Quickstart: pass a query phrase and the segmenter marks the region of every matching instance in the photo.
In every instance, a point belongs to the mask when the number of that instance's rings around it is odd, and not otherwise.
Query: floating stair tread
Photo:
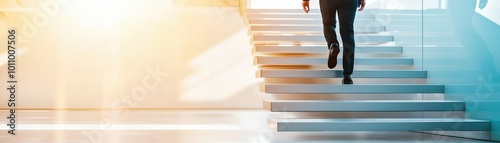
[[[257,72],[257,77],[264,78],[343,78],[343,70],[311,70],[309,69],[305,70],[285,69],[287,70],[281,69],[262,69]],[[427,72],[418,70],[355,70],[352,75],[353,78],[427,78]]]
[[[357,119],[353,118],[347,119],[269,119],[268,121],[271,126],[279,132],[292,132],[315,131],[487,131],[491,129],[491,124],[489,121],[468,119],[450,118],[361,118]]]
[[[444,85],[426,84],[355,84],[351,85],[333,84],[262,84],[260,88],[262,92],[273,94],[389,94],[412,93],[444,93]]]
[[[267,100],[263,102],[263,107],[268,110],[274,112],[406,112],[441,111],[465,111],[465,102],[461,101],[441,100]]]

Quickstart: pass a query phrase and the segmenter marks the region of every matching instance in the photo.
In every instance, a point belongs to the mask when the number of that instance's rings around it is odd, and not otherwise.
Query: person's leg
[[[342,39],[343,45],[343,67],[344,71],[343,74],[346,75],[350,75],[353,73],[354,61],[355,43],[353,26],[358,4],[357,0],[334,0],[337,2],[341,3],[341,4],[338,9],[339,16],[340,34]]]
[[[339,43],[337,39],[336,30],[335,32],[336,26],[336,16],[337,6],[338,2],[335,0],[319,0],[321,14],[322,18],[323,26],[323,30],[324,36],[327,42],[328,48],[330,48],[329,46],[333,43],[339,44],[337,43]]]
[[[323,24],[323,30],[324,36],[327,42],[327,46],[329,50],[327,65],[328,65],[328,68],[332,69],[336,67],[337,63],[337,57],[340,51],[339,47],[339,43],[337,39],[336,30],[335,32],[336,24],[336,14],[337,6],[339,3],[335,0],[320,0],[320,6]]]

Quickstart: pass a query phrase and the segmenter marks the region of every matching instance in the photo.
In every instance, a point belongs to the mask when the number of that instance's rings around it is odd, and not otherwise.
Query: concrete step
[[[259,45],[255,46],[255,52],[258,53],[328,53],[328,49],[326,45],[324,46],[272,46],[262,45]],[[360,46],[356,46],[356,53],[402,53],[403,51],[403,47],[401,46],[379,46],[373,45],[375,46],[365,45],[358,45]],[[343,49],[342,45],[340,48]]]
[[[422,32],[427,33],[454,33],[453,29],[449,26],[435,25],[431,25],[422,27],[421,25],[396,25],[386,26],[364,25],[355,26],[354,32],[362,34],[364,33],[369,34],[373,34],[383,32],[417,32],[413,35],[422,35]],[[323,25],[251,25],[250,28],[250,33],[253,34],[277,33],[286,34],[303,33],[307,34],[309,33],[314,34],[319,33],[323,33]],[[336,30],[338,31],[338,27]]]
[[[255,58],[255,64],[258,65],[326,65],[327,61],[327,60],[326,56],[325,58],[293,57],[263,57],[259,56]],[[355,58],[355,65],[413,65],[413,62],[414,63],[412,58]],[[342,58],[338,58],[338,65],[342,65]],[[339,55],[340,57],[343,55]]]
[[[260,88],[261,91],[266,93],[273,94],[398,94],[405,93],[409,94],[424,93],[444,93],[444,85],[420,84],[359,84],[349,85],[327,84],[263,84]]]
[[[351,118],[349,119],[269,119],[268,121],[272,128],[279,132],[285,132],[324,131],[487,131],[491,129],[491,124],[489,121],[468,119],[450,118]]]
[[[379,9],[365,9],[362,13],[358,13],[359,15],[366,14],[388,15],[405,15],[409,14],[420,15],[423,13],[426,15],[432,14],[433,15],[447,15],[449,11],[445,10],[432,9],[421,11],[423,10],[399,10]],[[254,14],[274,13],[276,14],[281,13],[285,13],[290,14],[288,13],[300,14],[304,14],[304,11],[301,9],[246,9],[245,13]],[[313,14],[320,13],[320,9],[311,9],[308,13]]]
[[[427,19],[423,21],[421,20],[423,19],[414,19],[412,20],[393,20],[381,22],[365,21],[355,21],[355,26],[356,24],[361,25],[371,25],[375,24],[383,26],[388,26],[388,30],[390,30],[389,27],[394,26],[399,26],[403,27],[407,26],[411,27],[416,26],[422,27],[423,24],[425,26],[423,27],[434,26],[448,26],[453,23],[448,19],[444,19],[428,20]]]
[[[401,25],[387,26],[386,31],[409,31],[414,32],[412,31],[423,32],[453,32],[453,31],[452,27],[448,24],[444,25],[436,25],[432,24],[434,25],[424,25],[422,28],[422,25]],[[422,34],[421,32],[420,35]]]
[[[285,69],[287,70],[279,69],[261,69],[256,74],[258,78],[343,78],[343,71],[341,70],[293,70]],[[352,75],[353,78],[427,78],[427,71],[405,70],[355,70]]]
[[[253,44],[275,44],[296,43],[326,43],[323,35],[254,35],[253,34],[252,39]],[[394,36],[390,35],[370,34],[357,34],[355,37],[356,42],[361,43],[382,43],[393,42],[394,40]]]
[[[442,101],[436,100],[267,100],[263,102],[263,108],[273,112],[412,112],[435,111],[465,111],[465,102],[461,101],[452,101],[446,100]]]
[[[246,16],[247,19],[321,19],[321,15],[318,13],[304,14],[306,13],[296,13],[298,14],[292,13],[280,14],[266,13],[264,14],[260,13],[250,13],[246,14]],[[375,19],[375,15],[357,15],[356,18],[361,19]]]
[[[399,45],[418,45],[423,43],[425,45],[433,45],[437,44],[449,46],[452,45],[456,45],[460,44],[460,42],[458,38],[451,34],[453,34],[454,33],[450,33],[447,35],[431,35],[427,34],[422,37],[422,35],[400,35],[394,36],[394,42]]]
[[[422,21],[422,19],[393,19],[386,21],[381,21],[365,19],[356,19],[354,23],[355,26],[364,26],[368,25],[385,26],[420,26],[423,24],[422,23],[426,25],[447,25],[451,24],[450,20],[448,19],[442,19],[428,20]],[[247,24],[254,25],[303,25],[318,26],[322,26],[322,21],[319,19],[249,19]]]
[[[250,31],[253,33],[307,33],[323,33],[323,26],[264,26],[252,25],[254,26],[250,26]],[[358,33],[374,33],[383,32],[387,29],[383,26],[379,26],[365,27],[359,26],[361,27],[355,27],[355,32]]]
[[[254,13],[250,13],[246,15],[247,19],[320,19],[322,18],[320,14],[318,13],[304,14],[306,13],[298,14],[291,13],[287,14],[277,14],[269,13],[263,14],[259,13],[253,14]],[[361,15],[356,15],[356,19],[375,19],[378,17],[382,17],[386,16],[391,18],[392,19],[406,20],[417,19],[432,20],[445,19],[449,19],[449,17],[444,15],[427,15],[421,16],[423,15],[409,14],[400,14],[386,15],[382,14],[378,15],[372,14],[359,14]]]

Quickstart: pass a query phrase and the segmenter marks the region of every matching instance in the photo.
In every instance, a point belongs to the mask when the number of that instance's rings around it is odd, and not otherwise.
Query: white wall
[[[141,1],[131,0],[71,0],[64,4],[56,2],[57,10],[54,17],[48,16],[48,23],[33,21],[33,17],[49,14],[35,1],[21,6],[36,10],[25,12],[3,10],[0,16],[1,23],[9,23],[1,26],[2,31],[12,27],[19,29],[25,39],[22,45],[24,53],[18,57],[18,75],[19,79],[18,108],[108,108],[112,107],[135,108],[261,108],[263,94],[257,90],[259,80],[255,78],[255,71],[247,29],[237,9],[224,7],[190,7],[186,8],[176,7],[166,1],[146,0]],[[36,32],[26,29],[26,23],[34,25]],[[1,43],[6,43],[6,34],[0,34]],[[6,66],[4,62],[0,75],[6,75]],[[5,78],[1,77],[0,87],[6,87]],[[7,96],[0,96],[0,101],[7,101]],[[0,108],[5,108],[7,104],[0,104]],[[2,7],[8,7],[7,3],[2,3]],[[1,90],[2,95],[8,91]],[[1,59],[7,59],[4,54]],[[160,75],[154,72],[161,71]]]
[[[500,0],[489,0],[487,4],[484,9],[481,9],[477,8],[476,11],[494,22],[500,25],[500,13],[498,12],[500,8]]]

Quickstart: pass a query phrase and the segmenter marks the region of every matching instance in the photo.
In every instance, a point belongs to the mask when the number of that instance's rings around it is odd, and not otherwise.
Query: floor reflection
[[[18,111],[19,120],[17,135],[11,136],[3,133],[0,137],[0,142],[17,143],[60,143],[139,143],[143,142],[152,143],[156,142],[169,143],[283,143],[326,143],[336,142],[349,143],[353,142],[370,143],[404,142],[425,143],[430,142],[451,143],[459,142],[466,143],[478,143],[482,141],[469,140],[430,135],[412,132],[318,132],[296,133],[277,133],[267,128],[267,118],[280,115],[262,110],[130,110],[126,116],[112,120],[111,116],[104,114],[110,111],[90,110],[66,110],[63,115],[58,115],[59,111]],[[5,132],[6,127],[0,127]],[[62,122],[59,118],[63,118]]]

